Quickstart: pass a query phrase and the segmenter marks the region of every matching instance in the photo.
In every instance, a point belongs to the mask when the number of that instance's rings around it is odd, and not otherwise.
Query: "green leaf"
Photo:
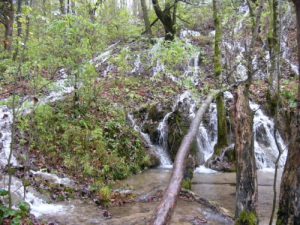
[[[10,193],[6,190],[2,189],[0,189],[0,195],[1,197],[6,196]]]
[[[30,205],[29,204],[25,202],[21,202],[19,206],[19,208],[22,212],[26,214],[29,213],[30,209]]]

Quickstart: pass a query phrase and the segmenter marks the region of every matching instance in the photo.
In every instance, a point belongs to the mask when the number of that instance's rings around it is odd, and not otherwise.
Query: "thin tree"
[[[64,15],[65,13],[65,1],[63,0],[59,0],[60,6],[60,11],[61,15]]]
[[[149,19],[147,6],[145,0],[141,0],[141,5],[143,17],[144,22],[145,26],[146,33],[145,31],[145,33],[150,37],[152,36],[152,32],[150,24],[150,20]]]
[[[213,0],[213,13],[215,28],[215,33],[214,56],[214,70],[218,88],[220,88],[222,84],[222,54],[221,50],[222,34],[222,30],[221,26],[222,22],[220,9],[221,1],[219,0]],[[228,146],[227,133],[226,111],[225,106],[223,93],[221,93],[216,97],[217,109],[217,123],[218,127],[217,138],[217,142],[214,148],[214,155],[220,156],[224,148]]]
[[[270,87],[270,98],[272,113],[274,113],[274,109],[276,104],[276,100],[278,99],[279,79],[280,63],[279,65],[280,59],[280,51],[279,30],[279,13],[278,0],[270,0],[269,5],[270,5],[271,19],[271,23],[270,30],[268,38],[269,48],[269,54],[271,61],[270,75],[269,79]]]
[[[286,163],[285,165],[281,183],[279,201],[279,207],[277,215],[277,225],[300,225],[300,77],[299,75],[298,87],[297,102],[297,106],[293,121],[290,129],[292,130],[291,135],[289,149]],[[300,73],[300,0],[293,0],[294,5],[296,10],[297,26],[297,39],[298,47],[297,45],[299,71]]]

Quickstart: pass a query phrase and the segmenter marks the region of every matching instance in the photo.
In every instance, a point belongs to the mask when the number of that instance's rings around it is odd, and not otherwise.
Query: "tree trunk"
[[[65,13],[65,0],[59,0],[60,4],[60,9],[61,15],[64,15]]]
[[[245,85],[241,85],[237,90],[235,101],[235,147],[237,159],[237,172],[236,176],[237,181],[236,194],[236,218],[245,217],[245,215],[248,217],[256,217],[257,188],[256,164],[255,160],[254,151],[253,124],[253,115],[251,110],[249,106],[249,98],[248,87]]]
[[[4,23],[5,31],[4,45],[4,49],[10,51],[12,48],[13,27],[14,21],[14,12],[13,1],[11,0],[3,0],[2,6],[3,10]]]
[[[21,20],[22,16],[22,0],[17,0],[17,14],[16,18],[17,22],[17,40],[14,53],[13,56],[13,60],[15,61],[17,56],[18,56],[19,49],[20,45],[20,41],[22,33],[22,24]]]
[[[258,224],[258,221],[256,213],[257,195],[257,183],[256,164],[254,152],[253,122],[253,115],[249,105],[249,88],[252,82],[254,71],[252,60],[255,52],[255,45],[258,36],[260,24],[260,20],[263,8],[264,1],[260,0],[259,4],[254,10],[248,0],[246,1],[251,10],[250,17],[251,15],[252,27],[251,26],[252,33],[251,42],[247,50],[245,57],[247,61],[247,73],[248,77],[245,84],[238,87],[235,99],[235,146],[237,161],[237,173],[236,177],[237,181],[236,192],[236,211],[237,225],[252,224]]]
[[[272,0],[270,3],[270,10],[272,14],[271,19],[271,30],[269,33],[268,41],[269,45],[269,55],[271,60],[271,64],[269,81],[271,85],[270,92],[269,97],[270,95],[270,99],[269,101],[271,105],[270,106],[271,112],[274,113],[276,102],[278,98],[279,83],[280,71],[280,63],[279,65],[280,57],[280,51],[279,30],[279,9],[278,0]]]
[[[141,5],[143,17],[144,22],[145,26],[146,34],[151,37],[152,35],[151,27],[150,25],[150,21],[149,19],[147,6],[145,0],[141,0]]]
[[[174,4],[171,6],[172,5],[168,2],[166,2],[165,8],[162,12],[162,10],[157,0],[152,0],[154,10],[158,18],[162,23],[164,27],[165,33],[165,40],[169,41],[173,41],[175,37],[176,31],[175,27],[176,15],[173,17],[174,16],[171,12],[171,9],[175,7],[176,9],[177,0],[175,0]]]
[[[222,82],[221,78],[222,72],[222,58],[221,47],[222,37],[221,18],[220,13],[217,12],[220,10],[220,0],[213,0],[213,14],[216,34],[215,32],[214,62],[214,65],[215,75],[217,82],[217,86],[220,87]],[[218,127],[217,142],[214,148],[214,154],[219,157],[222,152],[222,149],[228,146],[227,133],[226,111],[224,101],[224,97],[222,92],[217,98],[216,100],[217,106],[217,115]]]
[[[279,205],[277,216],[277,225],[300,225],[300,75],[299,77],[298,90],[297,103],[297,107],[294,119],[294,121],[291,126],[292,131],[291,134],[291,139],[287,159],[282,178],[280,190]],[[300,0],[293,0],[296,9],[297,21],[298,62],[299,68],[298,68],[300,73]]]
[[[17,36],[20,37],[22,33],[22,25],[21,21],[22,15],[22,0],[17,0],[17,19],[16,17],[17,23]]]
[[[198,132],[200,123],[204,114],[216,95],[220,92],[214,92],[209,95],[199,109],[194,119],[191,124],[187,134],[185,136],[178,150],[174,164],[173,172],[167,188],[162,199],[155,212],[154,217],[151,224],[154,225],[164,225],[168,224],[171,218],[174,209],[176,204],[177,198],[179,194],[184,174],[185,166],[185,161],[187,157],[192,143],[195,137]]]

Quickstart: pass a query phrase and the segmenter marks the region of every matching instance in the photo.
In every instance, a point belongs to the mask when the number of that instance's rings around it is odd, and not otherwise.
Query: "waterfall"
[[[150,138],[149,134],[142,132],[142,130],[140,126],[138,126],[132,114],[128,114],[128,118],[135,131],[139,132],[142,137],[149,147],[154,150],[155,153],[158,158],[159,158],[160,162],[160,166],[163,168],[168,168],[172,167],[172,163],[170,158],[166,150],[166,149],[162,146],[167,145],[166,129],[166,124],[167,120],[166,115],[162,122],[160,122],[158,130],[159,129],[161,129],[160,136],[160,142],[161,144],[156,145],[152,143]]]
[[[13,119],[13,114],[11,109],[4,105],[0,107],[0,165],[3,169],[7,164],[10,151],[10,146],[12,139],[12,134],[11,130]],[[55,214],[66,210],[71,208],[56,204],[49,204],[43,199],[31,188],[27,188],[28,190],[25,196],[25,201],[30,205],[31,209],[31,213],[38,217],[44,214]],[[69,83],[68,75],[66,73],[64,69],[59,71],[61,78],[54,83],[52,91],[46,96],[40,98],[38,105],[42,105],[59,100],[63,99],[65,95],[71,93],[74,89]],[[31,112],[37,107],[34,102],[28,95],[22,100],[20,105],[16,109],[19,115],[25,115]],[[13,176],[12,185],[12,191],[13,195],[18,199],[22,199],[24,195],[23,191],[24,189],[22,182],[17,178]],[[71,180],[64,178],[60,178],[56,175],[46,174],[46,175],[50,176],[57,182],[61,182],[62,184],[66,182],[71,182]],[[0,178],[0,188],[7,189],[7,182],[6,184],[7,177],[3,176],[5,177]],[[11,161],[12,166],[18,166],[18,161],[13,154]],[[39,172],[30,171],[34,174],[42,175],[42,172],[38,171]],[[5,104],[7,104],[8,100],[0,100]],[[45,176],[45,172],[43,175]]]
[[[260,106],[250,101],[250,108],[255,111],[253,128],[254,130],[254,145],[255,153],[257,168],[260,169],[271,168],[275,168],[275,162],[278,156],[279,152],[275,141],[274,132],[274,121],[263,113],[263,112],[260,108]],[[287,149],[282,138],[278,132],[277,132],[276,136],[281,149],[285,150],[279,161],[279,167],[283,167],[285,163],[287,154]]]
[[[257,104],[250,102],[250,108],[255,112],[254,117],[253,125],[254,139],[254,146],[257,168],[260,169],[275,168],[275,162],[279,152],[275,141],[274,132],[274,121],[263,112]],[[213,148],[217,141],[217,115],[216,106],[213,102],[210,107],[209,114],[209,121],[208,125],[201,124],[199,128],[199,132],[197,136],[197,141],[198,147],[200,152],[203,157],[203,164],[212,156],[213,152]],[[287,149],[282,138],[278,132],[277,134],[277,139],[281,148],[285,150],[279,161],[279,166],[283,167],[285,163],[287,154]],[[231,99],[234,97],[228,92],[225,93],[225,98]]]
[[[7,163],[10,151],[11,139],[12,141],[11,132],[11,127],[13,119],[12,110],[10,109],[6,106],[1,106],[0,109],[0,166],[3,167],[8,164]],[[17,165],[17,161],[13,154],[12,156],[11,163],[14,167],[15,166]]]
[[[214,150],[214,146],[217,142],[217,114],[216,105],[217,104],[213,103],[210,105],[209,112],[209,122],[207,126],[205,126],[203,122],[200,124],[199,131],[196,137],[198,148],[200,152],[201,157],[200,164],[204,164],[213,154]]]

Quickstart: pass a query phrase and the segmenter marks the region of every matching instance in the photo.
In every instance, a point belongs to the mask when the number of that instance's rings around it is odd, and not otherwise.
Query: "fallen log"
[[[197,112],[195,117],[191,123],[190,127],[181,144],[177,153],[174,164],[172,175],[167,188],[160,203],[156,209],[154,216],[151,223],[153,225],[167,225],[170,220],[175,207],[178,195],[179,195],[184,174],[185,159],[187,158],[191,145],[194,139],[198,132],[201,120],[202,120],[203,116],[211,103],[216,96],[224,90],[215,91],[214,89],[209,95],[201,106]]]

